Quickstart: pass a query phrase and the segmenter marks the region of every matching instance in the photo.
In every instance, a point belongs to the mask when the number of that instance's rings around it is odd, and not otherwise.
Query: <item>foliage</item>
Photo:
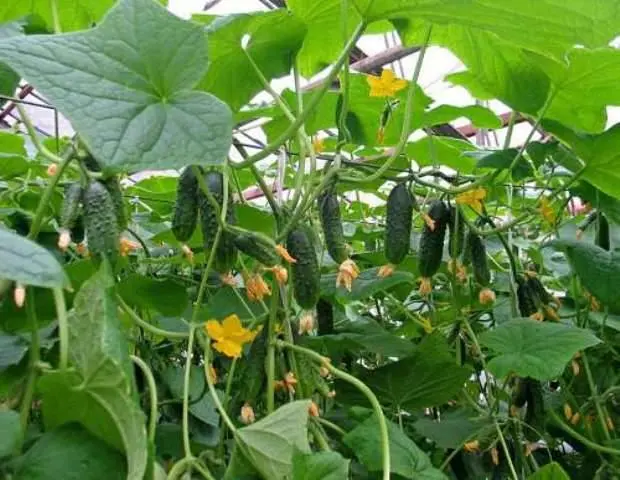
[[[608,126],[607,107],[620,104],[620,51],[609,44],[620,31],[620,9],[610,1],[374,0],[288,0],[284,9],[224,16],[200,14],[188,21],[175,17],[157,0],[59,0],[26,2],[9,0],[0,5],[0,95],[10,95],[22,77],[66,117],[77,132],[72,138],[42,139],[21,105],[17,110],[24,125],[0,134],[0,478],[27,479],[313,479],[428,478],[617,478],[619,474],[618,407],[620,242],[619,125]],[[412,78],[404,79],[388,68],[373,76],[343,68],[362,34],[395,31],[406,46],[420,46]],[[417,81],[430,45],[448,48],[467,68],[444,79],[465,88],[481,102],[465,106],[435,104]],[[504,148],[478,147],[465,138],[440,137],[441,125],[466,116],[480,129],[497,129],[504,124],[483,102],[496,99],[513,109]],[[524,144],[511,148],[512,127],[523,118],[532,124]],[[245,148],[241,129],[252,122],[268,141]],[[292,73],[292,87],[276,94],[270,82]],[[328,66],[320,82],[303,87],[303,82]],[[251,103],[260,91],[273,96],[273,103]],[[247,199],[249,188],[257,188],[266,201]]]

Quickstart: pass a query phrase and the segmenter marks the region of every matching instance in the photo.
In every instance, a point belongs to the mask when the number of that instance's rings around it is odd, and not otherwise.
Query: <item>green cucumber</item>
[[[275,244],[263,235],[252,232],[242,232],[234,236],[234,243],[237,249],[268,267],[272,267],[279,263],[279,257],[275,249]]]
[[[450,219],[448,227],[449,231],[448,244],[448,252],[451,258],[456,258],[460,257],[464,249],[465,243],[465,239],[466,227],[462,210],[458,207],[450,206]]]
[[[85,226],[84,217],[81,212],[76,219],[73,226],[70,231],[72,241],[78,244],[84,240],[85,236]]]
[[[288,234],[286,245],[288,252],[297,260],[291,266],[294,296],[299,306],[305,309],[313,309],[319,300],[320,290],[320,272],[315,249],[313,242],[313,236],[308,227],[302,225],[295,228]]]
[[[535,292],[533,292],[528,282],[521,278],[517,279],[517,299],[520,316],[526,318],[538,312],[537,300],[537,296]]]
[[[66,187],[65,190],[63,200],[61,207],[60,226],[63,229],[69,230],[73,228],[81,212],[81,206],[84,190],[80,182],[73,182]]]
[[[128,216],[123,196],[122,189],[118,176],[114,175],[101,181],[110,194],[114,206],[114,210],[117,220],[119,231],[124,231],[128,225]]]
[[[539,439],[539,432],[544,431],[545,418],[545,408],[542,383],[529,377],[525,379],[527,382],[527,405],[524,420],[531,428],[524,429],[524,433],[525,437],[532,441]]]
[[[600,211],[597,216],[598,221],[596,227],[595,244],[600,247],[608,251],[610,250],[610,228],[609,223],[605,215]]]
[[[328,301],[320,297],[316,307],[317,315],[317,321],[318,327],[317,332],[319,336],[332,334],[334,331],[334,315],[333,308],[332,304]]]
[[[538,302],[545,304],[547,304],[554,301],[554,297],[547,291],[541,281],[536,276],[532,276],[528,275],[526,280],[529,290],[534,297],[533,298]]]
[[[433,230],[426,224],[424,225],[419,244],[419,262],[418,266],[420,275],[424,278],[430,278],[438,271],[441,264],[446,231],[449,220],[449,211],[443,201],[435,200],[431,204],[428,214],[435,224]]]
[[[201,226],[204,242],[204,246],[205,254],[208,256],[213,247],[218,228],[218,223],[217,212],[207,197],[201,189],[198,189],[198,205],[200,214]],[[234,235],[229,232],[222,232],[215,255],[214,269],[220,273],[227,273],[235,266],[237,259],[237,249],[234,244]],[[204,178],[206,184],[209,191],[221,209],[224,204],[224,178],[222,173],[217,171],[210,171],[205,173]],[[228,203],[227,208],[226,222],[232,225],[236,223],[236,219],[231,197],[225,199]]]
[[[317,201],[320,219],[322,226],[327,250],[332,259],[339,265],[349,258],[343,230],[340,208],[340,204],[334,188],[330,186],[318,196]]]
[[[103,184],[97,181],[92,181],[84,191],[83,200],[85,224],[85,229],[87,237],[89,250],[94,258],[98,259],[104,257],[113,263],[118,255],[119,243],[119,233],[117,220],[112,199],[108,191]]]
[[[511,404],[518,408],[522,408],[526,404],[528,395],[528,378],[523,378],[519,377],[516,379],[516,383],[513,389],[511,399]]]
[[[405,183],[399,183],[391,191],[388,197],[386,207],[386,224],[384,240],[384,252],[388,262],[394,265],[398,265],[404,260],[410,249],[412,221],[412,217],[414,208],[414,199],[409,189]]]
[[[483,286],[488,286],[491,280],[491,275],[486,252],[486,248],[481,236],[471,231],[468,233],[466,241],[467,243],[466,247],[469,252],[469,257],[471,260],[473,275],[476,282]]]
[[[179,178],[177,185],[176,197],[171,225],[172,233],[179,242],[185,242],[189,240],[194,232],[198,219],[198,182],[191,165],[184,169]]]

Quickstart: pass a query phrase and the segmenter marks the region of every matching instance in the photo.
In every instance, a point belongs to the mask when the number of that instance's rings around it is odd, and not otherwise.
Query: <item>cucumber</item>
[[[332,334],[334,331],[334,316],[333,307],[331,303],[326,300],[322,298],[318,302],[316,307],[317,313],[317,320],[318,328],[317,332],[319,336]]]
[[[450,206],[450,220],[448,226],[449,231],[448,244],[448,252],[451,258],[456,258],[460,257],[464,249],[465,243],[465,239],[466,227],[462,210],[458,207]]]
[[[288,234],[286,245],[288,251],[297,261],[291,265],[293,287],[295,300],[304,309],[313,309],[319,300],[320,290],[320,272],[315,249],[312,240],[313,236],[308,227],[302,225],[295,228]]]
[[[537,301],[537,295],[532,290],[528,282],[521,278],[517,280],[518,285],[517,288],[517,297],[519,312],[522,317],[527,318],[538,312]]]
[[[605,215],[600,211],[597,216],[598,223],[597,224],[595,239],[595,244],[600,247],[608,251],[610,250],[610,228],[609,223]]]
[[[535,301],[545,304],[555,301],[554,297],[545,289],[544,285],[540,281],[537,276],[532,275],[528,275],[526,281],[529,290]]]
[[[66,187],[65,190],[63,200],[61,207],[60,226],[63,229],[69,230],[74,227],[81,212],[81,206],[84,190],[80,183],[81,182],[73,182]]]
[[[102,169],[100,164],[99,163],[91,154],[87,154],[86,156],[81,159],[82,162],[87,169],[93,172],[101,172]]]
[[[81,212],[76,219],[73,226],[70,231],[71,233],[71,240],[77,244],[80,243],[84,240],[85,236],[85,226],[84,217]]]
[[[544,431],[545,417],[545,408],[542,383],[538,381],[527,377],[527,405],[524,420],[531,428],[524,429],[524,433],[525,437],[532,441],[537,440],[539,436],[538,432]]]
[[[185,242],[190,239],[196,227],[198,218],[198,182],[191,165],[184,169],[179,178],[177,185],[176,197],[171,225],[172,233],[179,242]]]
[[[251,344],[248,354],[240,363],[241,367],[239,387],[236,391],[236,401],[241,404],[248,402],[254,405],[260,394],[264,390],[267,379],[265,364],[267,354],[268,332],[268,328],[263,328]]]
[[[205,254],[208,256],[213,246],[218,227],[217,212],[207,197],[199,187],[198,192],[198,205],[200,214],[201,226],[204,242]],[[234,234],[227,232],[222,232],[215,255],[214,269],[220,273],[228,273],[234,266],[237,260],[237,250],[234,244]],[[205,173],[204,177],[207,187],[221,209],[225,201],[223,192],[224,178],[221,172],[214,171],[210,171]],[[226,219],[227,223],[232,225],[236,223],[236,219],[231,198],[225,199],[228,203],[227,214]]]
[[[334,187],[329,187],[318,196],[317,201],[320,219],[324,235],[327,250],[332,259],[338,264],[344,263],[349,257],[345,240],[341,217],[340,206]]]
[[[467,236],[467,243],[466,247],[469,252],[469,257],[471,260],[473,275],[476,282],[483,286],[488,286],[491,280],[491,276],[486,253],[486,248],[482,238],[477,234],[470,231]]]
[[[119,246],[119,233],[117,220],[112,199],[108,191],[103,184],[97,181],[92,181],[84,191],[83,200],[85,224],[85,229],[88,241],[89,250],[95,259],[106,258],[113,263],[117,258]]]
[[[117,220],[119,231],[124,231],[128,225],[128,216],[123,197],[122,190],[118,176],[114,175],[101,181],[110,194],[114,206],[114,210]]]
[[[237,249],[268,267],[272,267],[279,263],[279,257],[275,249],[275,245],[266,238],[263,235],[251,232],[244,232],[234,236],[234,243]]]
[[[447,225],[449,221],[449,211],[443,201],[435,200],[431,204],[428,214],[431,220],[435,223],[433,231],[426,223],[424,226],[419,245],[419,262],[418,266],[420,275],[424,278],[430,278],[438,271],[441,264],[446,231]]]
[[[528,395],[528,379],[519,377],[516,379],[516,383],[512,392],[511,400],[511,404],[518,408],[522,408],[526,404]]]
[[[404,260],[410,249],[412,218],[414,206],[414,199],[409,189],[405,183],[400,183],[393,188],[388,196],[386,208],[386,224],[384,242],[384,251],[387,261],[393,265],[397,265]]]

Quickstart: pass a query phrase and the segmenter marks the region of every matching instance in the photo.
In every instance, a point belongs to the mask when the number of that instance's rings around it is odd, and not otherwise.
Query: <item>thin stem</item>
[[[276,328],[277,312],[279,304],[279,289],[277,285],[274,285],[272,289],[272,293],[270,309],[270,313],[268,321],[268,333],[267,356],[266,360],[267,378],[266,400],[267,412],[270,413],[274,411],[275,385],[275,350]]]
[[[355,45],[365,29],[365,23],[361,22],[356,28],[352,36],[337,60],[332,69],[316,92],[312,97],[308,103],[305,110],[297,116],[295,120],[280,136],[270,143],[261,151],[256,154],[249,157],[243,161],[233,165],[234,168],[243,168],[265,158],[274,152],[285,142],[295,135],[300,126],[304,124],[309,115],[312,113],[327,91],[344,63],[348,59],[350,51]]]
[[[313,417],[313,419],[322,425],[334,431],[340,435],[343,436],[347,434],[347,432],[339,426],[321,417]]]
[[[185,472],[188,466],[194,465],[194,457],[184,457],[173,465],[167,476],[167,480],[176,480],[180,478]]]
[[[148,437],[149,443],[154,444],[156,431],[158,411],[158,400],[156,383],[151,370],[147,364],[139,357],[131,354],[130,358],[141,370],[147,382],[150,400],[150,408],[148,430]]]
[[[195,326],[191,324],[189,331],[188,345],[186,351],[186,362],[184,376],[183,396],[182,419],[183,441],[185,457],[192,457],[189,434],[189,397],[190,379],[193,349],[195,337]]]
[[[37,374],[38,376],[37,365],[40,359],[40,351],[38,327],[38,322],[36,314],[35,302],[33,289],[29,287],[26,305],[26,312],[31,333],[31,340],[29,348],[29,368],[27,384],[21,402],[20,417],[20,421],[23,438],[25,437],[29,416],[32,405],[32,401],[35,389]]]
[[[514,480],[520,480],[517,474],[511,458],[509,449],[508,448],[502,431],[496,420],[494,424],[499,437],[499,439],[512,475]]]
[[[582,352],[582,357],[584,368],[589,386],[592,394],[592,399],[596,409],[598,418],[605,436],[606,440],[611,440],[611,436],[610,436],[606,422],[606,416],[603,411],[600,401],[598,393],[598,389],[594,381],[586,353]]]
[[[210,340],[207,336],[207,340],[204,344],[204,373],[210,393],[217,409],[225,423],[231,432],[236,436],[237,430],[234,424],[228,415],[219,398],[215,389],[210,375],[208,370],[211,360]]]
[[[507,130],[506,136],[504,142],[503,149],[508,149],[511,141],[517,114],[514,110],[510,114]]]
[[[367,398],[371,404],[378,421],[381,441],[382,455],[383,480],[390,480],[390,453],[389,440],[387,426],[381,405],[370,388],[360,380],[353,376],[333,366],[328,358],[322,356],[312,350],[296,345],[278,340],[277,345],[281,348],[287,348],[305,355],[311,358],[329,370],[331,374],[351,384],[361,391]]]
[[[53,153],[41,143],[30,118],[21,104],[16,103],[16,107],[20,115],[21,120],[23,123],[33,144],[38,152],[52,162],[58,164],[60,167],[64,159]],[[60,176],[61,168],[59,168],[57,174],[52,178]]]
[[[66,370],[68,363],[69,341],[68,323],[66,305],[63,290],[57,287],[53,289],[54,301],[55,303],[58,323],[59,339],[60,346],[59,349],[59,369],[62,371]]]
[[[250,165],[250,170],[257,181],[259,187],[265,196],[274,214],[277,214],[280,210],[272,190],[266,183],[263,177],[254,164]]]
[[[210,480],[215,480],[215,478],[214,478],[206,467],[206,466],[196,459],[193,463],[193,466],[205,479]]]
[[[567,425],[564,422],[557,414],[553,409],[549,409],[547,413],[557,426],[563,430],[572,437],[591,449],[603,453],[614,455],[620,455],[620,450],[614,448],[601,445],[593,442],[579,433],[577,432]]]
[[[145,330],[153,334],[171,339],[185,339],[189,337],[188,332],[174,332],[161,329],[152,325],[141,318],[127,305],[119,294],[117,294],[116,299],[121,309],[127,313],[132,321]]]
[[[391,166],[395,160],[402,152],[406,144],[410,134],[412,112],[413,108],[413,101],[418,85],[418,81],[427,48],[430,38],[432,27],[428,27],[423,44],[420,49],[419,54],[411,81],[408,90],[403,123],[400,138],[398,143],[395,147],[390,156],[383,164],[383,165],[372,174],[367,177],[361,178],[347,178],[348,181],[355,183],[371,182],[380,178]]]

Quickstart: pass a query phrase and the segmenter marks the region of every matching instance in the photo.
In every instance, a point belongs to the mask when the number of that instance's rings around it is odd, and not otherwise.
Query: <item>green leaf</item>
[[[53,255],[46,249],[26,238],[0,227],[0,278],[14,281],[21,284],[51,288],[68,286],[69,282],[61,266]]]
[[[484,333],[480,337],[481,344],[487,347],[496,355],[487,363],[489,371],[498,377],[504,377],[511,373],[524,377],[531,377],[538,380],[549,380],[561,374],[566,365],[577,351],[600,343],[599,339],[587,330],[558,323],[540,322],[529,319],[514,319]]]
[[[302,47],[298,55],[298,61],[302,75],[309,77],[324,68],[337,58],[344,45],[342,22],[342,9],[340,0],[322,0],[318,2],[311,0],[287,0],[287,7],[301,20],[305,23],[307,30]],[[347,40],[360,20],[360,17],[350,2],[346,13],[347,27]]]
[[[153,309],[165,316],[177,316],[182,314],[185,310],[189,301],[187,292],[184,286],[170,279],[156,279],[136,274],[131,274],[127,276],[118,284],[117,291],[129,305],[143,309]]]
[[[75,422],[80,423],[94,435],[118,450],[124,451],[127,459],[127,480],[142,480],[147,467],[147,442],[144,415],[135,401],[118,386],[119,380],[118,373],[108,363],[85,379],[75,371],[59,372],[50,372],[41,377],[38,384],[43,403],[42,411],[44,423],[48,430],[64,424]]]
[[[440,420],[435,420],[425,417],[415,422],[414,427],[417,432],[436,443],[437,447],[455,449],[460,447],[468,440],[479,436],[479,431],[494,428],[494,424],[489,418],[476,416],[465,410],[456,410],[458,411],[443,413]]]
[[[198,366],[192,366],[190,373],[190,380],[189,397],[191,401],[189,408],[191,414],[201,421],[214,427],[219,426],[219,415],[216,409],[215,404],[206,386],[203,368]],[[184,382],[184,375],[185,369],[180,367],[168,366],[163,373],[163,380],[170,390],[173,396],[179,400],[183,398]]]
[[[3,432],[0,436],[0,458],[6,457],[12,455],[16,449],[21,445],[22,439],[22,434],[20,420],[20,416],[17,412],[10,410],[0,411],[0,432]]]
[[[80,373],[87,378],[99,371],[114,372],[118,388],[129,394],[132,385],[133,369],[129,356],[129,347],[123,334],[117,312],[117,306],[114,296],[114,280],[106,270],[104,265],[91,279],[84,283],[74,300],[74,307],[69,319],[69,328],[71,351],[72,358]]]
[[[620,283],[620,254],[614,251],[609,252],[596,245],[574,240],[557,240],[552,243],[553,247],[565,253],[573,270],[579,277],[586,290],[614,312],[620,311],[620,299],[617,294],[617,287]]]
[[[468,152],[464,155],[477,159],[477,168],[491,168],[501,170],[508,169],[512,164],[518,153],[518,149],[512,148],[503,150],[483,150]],[[512,176],[515,181],[519,181],[533,174],[532,168],[525,158],[521,156],[512,171]]]
[[[446,479],[445,475],[433,467],[430,460],[423,451],[394,424],[387,420],[390,454],[390,469],[391,473],[410,479]],[[353,450],[356,456],[367,469],[372,472],[382,472],[382,450],[379,432],[379,422],[374,414],[345,435],[342,440],[347,446]]]
[[[527,477],[528,480],[570,480],[570,476],[564,470],[561,465],[556,462],[551,462],[538,470],[533,474]]]
[[[21,39],[10,38],[0,42],[0,57],[25,78],[69,119],[83,141],[107,172],[132,170],[177,168],[189,164],[219,165],[225,161],[231,143],[232,117],[229,108],[212,95],[191,90],[203,75],[208,63],[205,35],[201,27],[176,17],[152,0],[121,0],[109,13],[98,27],[84,32],[51,36],[34,35]]]
[[[18,466],[14,480],[124,480],[127,476],[127,470],[123,456],[89,433],[77,424],[69,424],[45,433],[22,457],[17,460]]]
[[[501,127],[502,123],[498,116],[490,109],[479,105],[472,105],[461,107],[450,105],[440,105],[425,113],[422,122],[423,126],[432,126],[451,122],[463,117],[468,118],[472,124],[480,128],[497,129]]]
[[[17,87],[18,87],[20,78],[18,74],[12,70],[9,66],[3,63],[0,63],[0,95],[13,96]],[[22,35],[22,30],[20,22],[14,22],[0,25],[0,39],[9,38],[7,37]],[[0,105],[4,104],[5,100],[0,99]],[[2,161],[2,157],[0,153],[0,161]],[[0,146],[0,152],[2,151]]]
[[[613,3],[603,1],[573,0],[568,4],[552,0],[542,0],[534,2],[527,0],[515,0],[499,3],[492,0],[427,0],[423,1],[399,0],[383,0],[379,2],[368,0],[355,0],[356,4],[369,20],[375,20],[383,18],[408,20],[417,19],[438,24],[461,25],[492,33],[509,42],[546,55],[555,55],[559,60],[567,50],[577,44],[592,48],[606,46],[618,35],[620,22],[620,13]]]
[[[293,457],[293,473],[292,480],[341,480],[349,477],[349,467],[350,461],[342,457],[338,452],[328,451],[310,454],[306,454],[296,451]]]
[[[302,22],[283,8],[274,11],[249,14],[232,15],[228,17],[221,17],[214,20],[204,15],[194,15],[193,20],[200,22],[211,21],[207,27],[210,63],[206,76],[199,82],[199,88],[210,92],[228,104],[234,112],[250,101],[253,96],[264,89],[263,85],[250,62],[248,55],[252,58],[264,76],[268,81],[289,74],[296,54],[301,47],[306,28]],[[241,48],[243,35],[251,35],[245,51]]]
[[[440,405],[449,401],[462,389],[464,384],[471,374],[470,369],[456,365],[445,341],[437,335],[432,335],[424,340],[416,350],[414,355],[396,362],[377,368],[359,376],[361,380],[371,388],[383,405],[389,405],[395,408],[413,410]],[[353,389],[342,382],[337,382],[337,391],[343,392],[344,401],[365,402],[361,396],[353,394]],[[344,392],[351,395],[344,396]]]
[[[472,173],[476,166],[476,161],[472,158],[467,156],[466,153],[476,151],[476,147],[468,141],[456,139],[440,137],[432,137],[428,136],[416,141],[406,144],[406,150],[408,157],[415,159],[415,162],[421,167],[436,165],[443,165],[457,170],[463,173]]]
[[[12,365],[16,365],[22,360],[28,349],[28,344],[26,340],[20,336],[9,335],[0,331],[0,371]]]
[[[6,132],[0,132],[0,178],[6,181],[23,174],[29,170],[29,163],[26,159],[27,153],[25,149],[23,136]],[[0,94],[3,94],[2,89],[2,80],[3,76],[2,67],[0,64]],[[13,91],[9,94],[3,93],[6,95],[12,95]]]
[[[293,470],[293,453],[297,450],[305,454],[310,452],[307,436],[308,409],[310,405],[310,400],[303,400],[289,403],[282,406],[265,418],[251,425],[237,430],[237,440],[243,444],[243,451],[247,453],[248,459],[264,478],[276,480],[289,478]],[[233,456],[242,454],[236,447]]]

